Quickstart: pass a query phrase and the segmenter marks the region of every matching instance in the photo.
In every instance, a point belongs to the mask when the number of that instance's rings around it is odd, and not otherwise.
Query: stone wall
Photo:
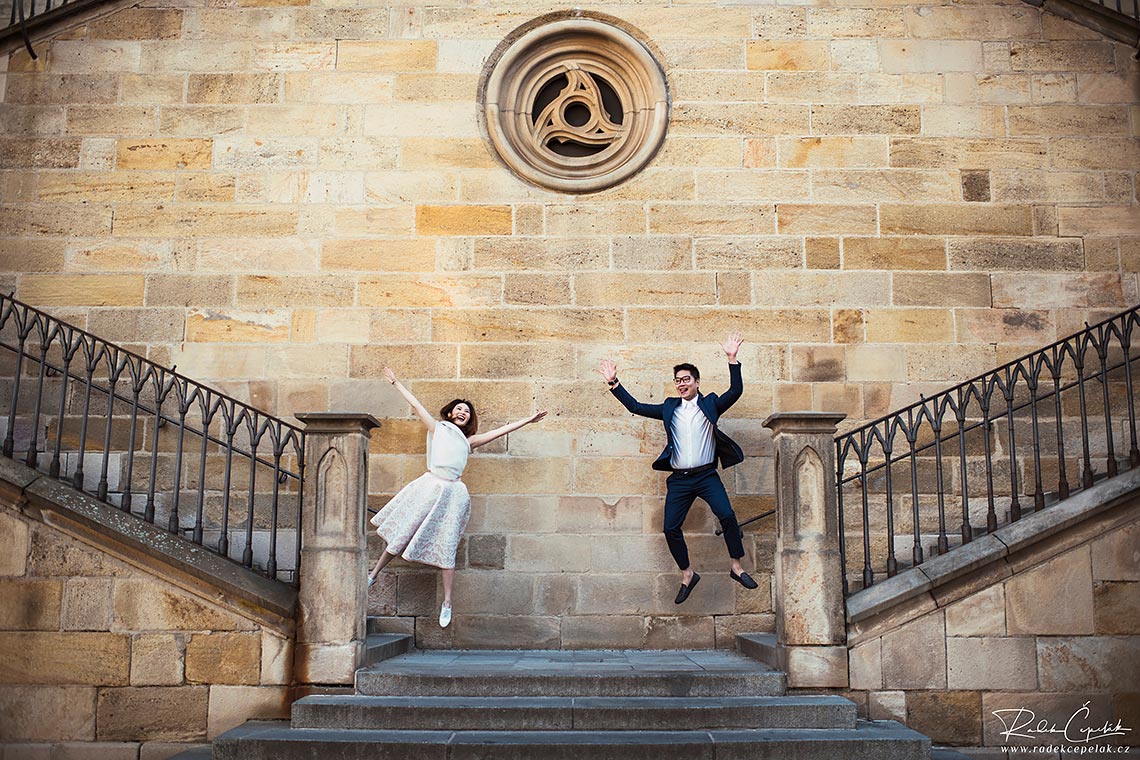
[[[1132,732],[1108,741],[1137,745],[1140,719],[1140,589],[1140,501],[1130,503],[1083,522],[950,583],[849,626],[850,685],[872,719],[899,719],[939,743],[991,747],[1049,744],[1081,748],[1080,729],[1119,722]],[[1005,738],[1001,732],[1025,719],[1016,709],[1033,710],[1038,720],[1062,727],[1075,714],[1071,738],[1038,733],[1030,738]],[[1079,712],[1086,702],[1090,713]]]
[[[185,590],[157,573],[134,566],[50,526],[24,516],[7,505],[0,507],[0,631],[0,753],[6,758],[106,758],[110,760],[162,760],[192,745],[201,744],[250,718],[287,718],[293,649],[289,636]]]
[[[365,411],[387,419],[373,439],[370,480],[374,508],[423,470],[423,430],[379,375],[388,363],[432,409],[458,394],[475,399],[488,426],[548,407],[551,417],[477,453],[468,470],[474,513],[460,557],[455,624],[444,633],[436,626],[437,574],[403,565],[372,591],[369,608],[393,631],[415,631],[418,646],[731,646],[736,630],[771,630],[771,525],[762,525],[746,546],[762,590],[746,595],[727,578],[724,551],[710,515],[699,505],[687,525],[704,584],[682,609],[671,605],[678,579],[659,533],[664,482],[649,466],[665,439],[659,425],[629,417],[593,372],[600,357],[615,357],[627,387],[646,401],[670,394],[669,367],[679,359],[696,362],[710,391],[728,383],[717,341],[730,328],[744,331],[744,397],[724,420],[748,458],[724,477],[742,519],[773,505],[771,444],[759,423],[772,411],[815,408],[867,419],[988,368],[1136,301],[1140,240],[1137,68],[1131,50],[1016,0],[957,4],[864,0],[792,5],[644,2],[598,6],[635,29],[660,60],[670,86],[671,120],[663,148],[643,174],[610,190],[580,197],[535,189],[513,177],[492,155],[480,126],[476,93],[484,60],[513,28],[562,6],[525,0],[474,5],[465,2],[309,5],[302,0],[189,0],[113,5],[38,42],[38,61],[17,50],[7,61],[0,115],[0,287],[281,415],[325,409]]]

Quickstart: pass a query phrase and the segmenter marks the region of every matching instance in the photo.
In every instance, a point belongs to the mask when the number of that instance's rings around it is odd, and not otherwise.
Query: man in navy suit
[[[682,582],[675,601],[676,605],[684,602],[701,578],[691,567],[682,529],[683,523],[695,499],[699,497],[707,503],[721,524],[731,561],[730,577],[748,589],[756,589],[758,584],[741,568],[740,560],[744,555],[741,532],[725,489],[716,470],[718,459],[722,467],[731,467],[743,461],[743,453],[738,445],[717,428],[720,416],[742,396],[743,386],[740,366],[736,357],[743,339],[740,332],[730,334],[722,345],[729,362],[730,389],[722,395],[699,393],[700,375],[696,367],[686,362],[674,366],[674,383],[680,397],[670,397],[660,404],[645,404],[634,399],[618,380],[616,363],[607,359],[602,360],[599,371],[605,379],[612,393],[631,413],[663,421],[667,436],[667,445],[652,466],[654,470],[670,471],[664,510],[664,534],[670,551],[682,573]]]

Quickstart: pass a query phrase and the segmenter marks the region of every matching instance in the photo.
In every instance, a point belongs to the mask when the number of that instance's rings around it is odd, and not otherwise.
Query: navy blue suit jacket
[[[715,439],[715,458],[723,469],[743,462],[743,452],[735,442],[718,428],[718,421],[721,414],[726,411],[741,397],[743,390],[740,363],[730,364],[730,387],[722,396],[715,393],[705,395],[699,394],[697,403],[712,425]],[[671,419],[681,403],[680,397],[669,397],[659,404],[647,404],[637,401],[620,383],[610,391],[631,413],[663,421],[667,436],[667,445],[652,466],[654,470],[671,471],[672,467],[670,463],[674,447]]]

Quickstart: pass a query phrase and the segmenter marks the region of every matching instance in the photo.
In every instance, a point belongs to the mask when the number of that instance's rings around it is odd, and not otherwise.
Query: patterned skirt
[[[470,514],[470,500],[467,488],[460,480],[449,481],[427,472],[401,489],[371,520],[381,538],[387,542],[386,552],[401,556],[407,560],[447,569],[454,568],[458,543],[466,527]]]

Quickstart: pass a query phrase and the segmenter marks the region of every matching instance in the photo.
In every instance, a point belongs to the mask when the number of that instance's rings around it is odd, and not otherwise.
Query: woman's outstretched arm
[[[436,420],[416,398],[398,380],[390,368],[384,366],[383,371],[386,378],[406,400],[429,431],[435,431]]]
[[[547,414],[547,410],[542,410],[531,416],[508,424],[484,433],[477,434],[468,438],[469,445],[473,449],[490,442],[504,435],[531,423],[536,422],[544,418]]]

